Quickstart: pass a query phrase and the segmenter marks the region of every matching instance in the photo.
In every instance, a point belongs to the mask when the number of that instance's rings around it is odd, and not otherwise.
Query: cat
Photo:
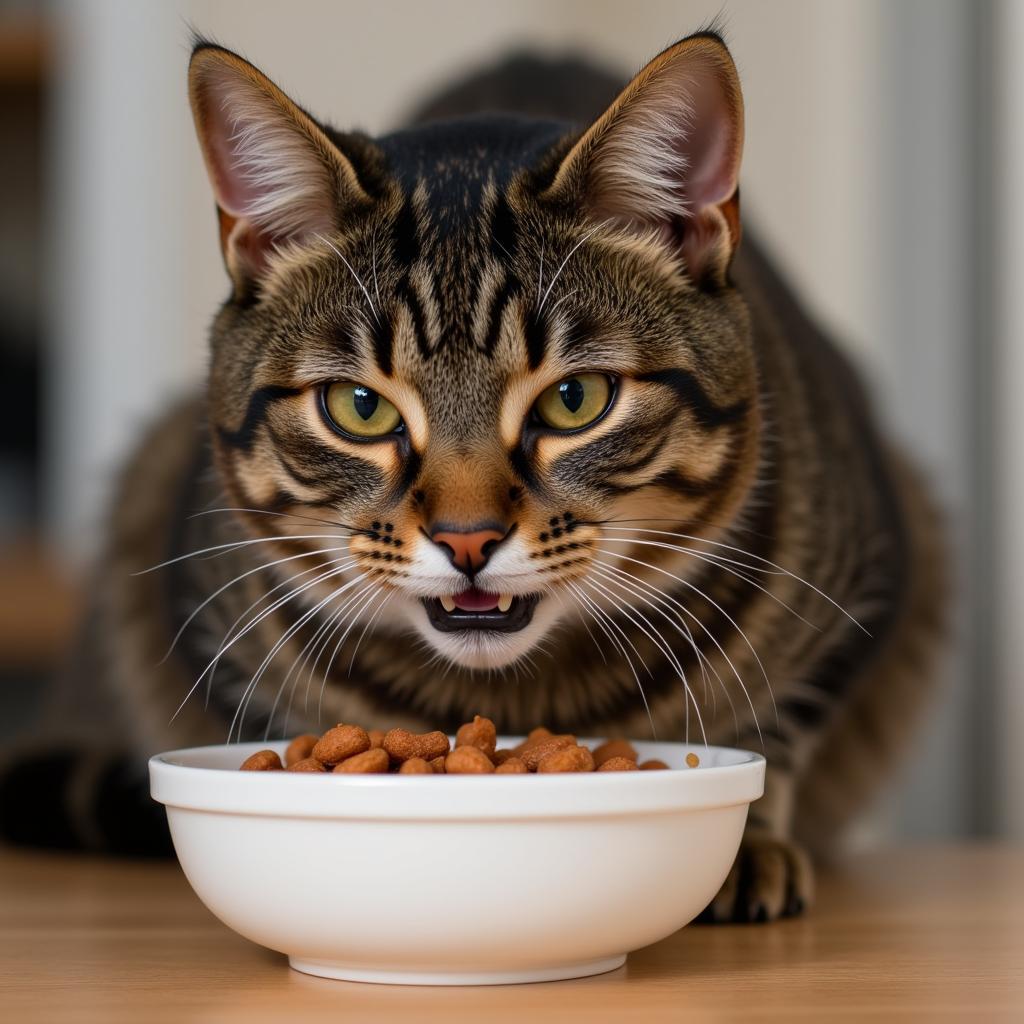
[[[118,488],[81,645],[47,740],[9,752],[0,795],[2,831],[16,840],[139,853],[167,851],[161,811],[144,798],[143,756],[165,748],[317,731],[333,722],[448,729],[480,712],[511,734],[543,724],[560,731],[724,743],[766,753],[766,795],[752,807],[739,858],[704,919],[753,922],[801,913],[813,900],[812,852],[826,851],[884,776],[928,690],[942,626],[944,546],[936,515],[915,471],[879,434],[858,376],[808,319],[755,243],[740,238],[739,187],[744,105],[735,66],[721,35],[705,29],[666,48],[619,91],[600,73],[523,58],[431,101],[410,127],[379,138],[334,131],[309,115],[244,58],[198,39],[189,64],[190,103],[212,188],[230,293],[213,322],[207,391],[165,416],[139,447]],[[577,113],[604,91],[606,100],[581,130],[546,114],[547,99]]]

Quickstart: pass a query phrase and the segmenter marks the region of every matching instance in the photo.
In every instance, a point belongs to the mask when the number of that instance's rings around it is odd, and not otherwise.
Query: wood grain
[[[760,926],[692,927],[631,956],[624,969],[581,981],[476,989],[404,988],[326,981],[289,971],[284,959],[235,936],[199,905],[176,865],[0,852],[0,1005],[4,1019],[14,1022],[200,1022],[327,1021],[405,1022],[640,1021],[1024,1021],[1024,850],[999,847],[902,848],[864,855],[822,878],[818,906],[807,918]]]

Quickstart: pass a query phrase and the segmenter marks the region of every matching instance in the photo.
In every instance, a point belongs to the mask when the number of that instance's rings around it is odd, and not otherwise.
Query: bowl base
[[[570,964],[509,971],[493,970],[471,971],[406,971],[368,968],[352,966],[341,963],[289,957],[289,964],[294,970],[307,974],[339,980],[379,984],[436,986],[502,985],[564,980],[589,976],[609,972],[623,965],[627,954],[617,956]]]

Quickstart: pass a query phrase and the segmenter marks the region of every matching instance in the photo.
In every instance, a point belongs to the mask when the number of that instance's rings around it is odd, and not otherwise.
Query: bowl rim
[[[766,763],[763,755],[738,748],[633,740],[644,758],[656,757],[680,763],[688,751],[729,763],[656,771],[534,775],[529,781],[508,775],[457,776],[332,775],[328,778],[297,773],[238,771],[236,766],[249,754],[265,748],[283,753],[288,741],[226,744],[177,749],[154,755],[149,762],[152,797],[169,808],[273,818],[316,818],[342,820],[488,821],[621,816],[683,811],[748,804],[763,794]],[[232,767],[210,767],[193,763],[223,757],[232,751]],[[499,744],[514,744],[518,737],[499,737]],[[601,741],[582,738],[588,744]]]

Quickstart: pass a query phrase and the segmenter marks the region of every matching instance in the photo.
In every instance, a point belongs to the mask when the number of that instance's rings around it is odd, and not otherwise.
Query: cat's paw
[[[716,897],[696,920],[704,923],[759,922],[771,921],[781,917],[798,915],[811,906],[814,890],[814,876],[810,859],[802,848],[790,840],[776,838],[765,833],[748,830],[744,835],[737,858]]]

